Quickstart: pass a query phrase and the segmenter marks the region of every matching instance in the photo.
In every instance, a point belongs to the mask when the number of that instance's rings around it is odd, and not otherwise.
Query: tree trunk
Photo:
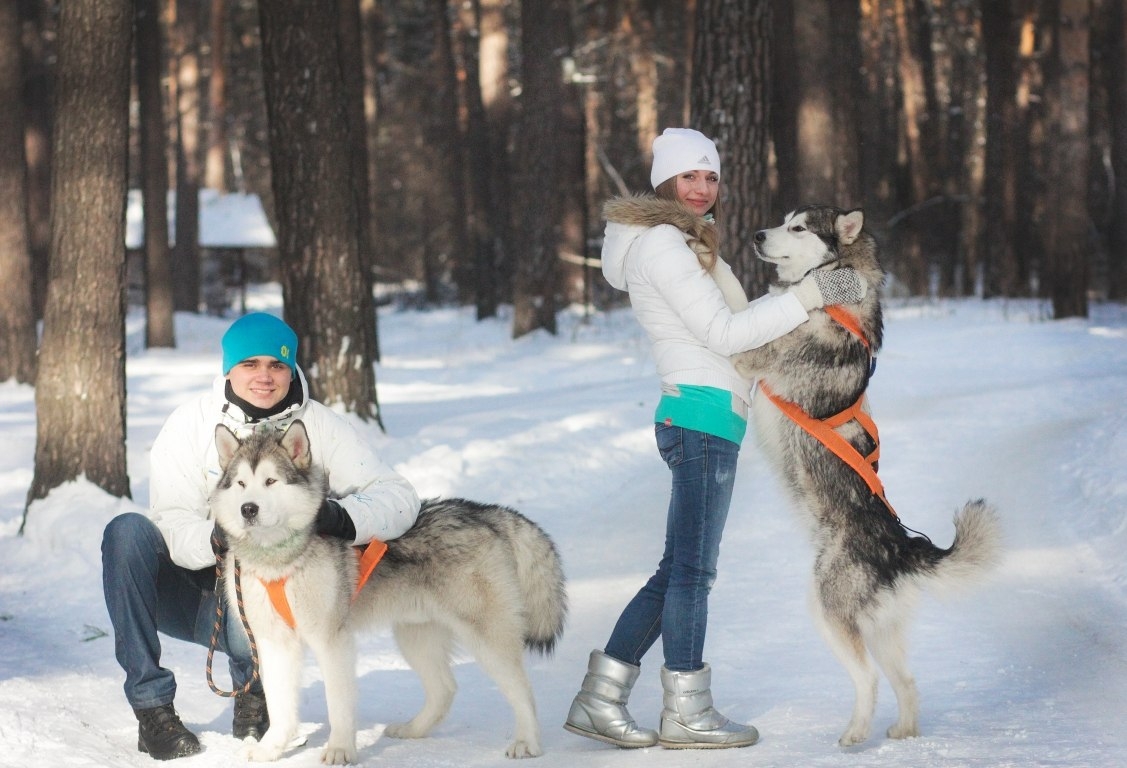
[[[228,190],[226,169],[227,147],[227,104],[226,81],[227,70],[226,41],[229,21],[226,14],[227,0],[210,0],[210,72],[208,80],[208,142],[205,165],[204,182],[208,188],[223,191]]]
[[[493,272],[487,278],[493,282],[494,314],[498,304],[511,300],[514,274],[517,260],[514,225],[511,213],[513,205],[512,176],[514,172],[509,153],[510,135],[513,131],[514,112],[509,61],[510,38],[505,9],[512,4],[509,0],[480,0],[480,84],[491,159],[488,204],[493,216],[491,223]],[[479,318],[484,307],[478,304]]]
[[[145,289],[147,315],[145,338],[146,347],[171,348],[176,346],[175,336],[172,279],[169,249],[169,231],[167,211],[167,200],[169,185],[165,126],[161,79],[163,61],[159,17],[159,3],[155,0],[136,0],[136,69],[139,104],[140,144],[144,221]]]
[[[1089,43],[1091,8],[1090,0],[1058,0],[1054,29],[1053,56],[1048,85],[1048,123],[1052,138],[1049,144],[1049,177],[1052,181],[1047,190],[1047,240],[1048,261],[1046,275],[1055,318],[1088,317],[1089,262],[1088,169]]]
[[[27,194],[22,93],[22,76],[19,15],[16,0],[0,0],[0,104],[7,105],[0,113],[0,285],[4,286],[0,302],[0,381],[14,380],[29,385],[35,382],[37,334],[32,298],[32,275],[27,213]]]
[[[793,128],[798,139],[793,159],[796,163],[798,197],[783,204],[789,210],[801,203],[820,203],[849,208],[859,204],[858,137],[854,107],[861,91],[858,72],[860,56],[857,3],[840,0],[799,0],[793,4],[794,61],[802,64],[786,71],[792,80],[788,89],[797,94],[794,112],[796,124]]]
[[[357,240],[361,269],[371,293],[374,271],[374,220],[372,213],[368,171],[369,164],[367,126],[365,110],[364,54],[360,6],[359,0],[338,0],[340,12],[340,42],[341,60],[340,65],[347,97],[346,112],[349,136],[349,151],[354,161],[351,176],[357,214]],[[379,351],[377,325],[378,316],[373,306],[371,324],[372,332],[367,336],[371,347],[368,351],[368,358],[373,361],[379,361]]]
[[[752,250],[754,233],[770,221],[771,199],[768,174],[771,122],[770,108],[772,12],[769,0],[699,0],[697,12],[690,104],[693,126],[715,140],[722,159],[721,212],[720,222],[721,254],[739,277],[750,297],[765,293],[770,276]]]
[[[986,102],[985,112],[986,130],[984,184],[981,196],[982,218],[989,223],[982,231],[979,248],[982,257],[983,295],[987,297],[1015,295],[1018,279],[1014,248],[1017,212],[1018,158],[1016,152],[1020,124],[1017,112],[1017,68],[1016,55],[1019,49],[1018,21],[1013,17],[1011,1],[985,3],[982,13],[982,36],[985,56]]]
[[[201,164],[199,58],[200,16],[199,0],[171,0],[173,17],[171,34],[173,45],[172,100],[176,140],[175,151],[176,165],[175,240],[172,265],[175,307],[178,311],[199,312],[201,292],[201,264],[198,197],[202,178]]]
[[[522,86],[520,126],[515,165],[513,223],[520,256],[515,260],[513,337],[518,338],[540,328],[556,334],[556,315],[560,285],[560,247],[564,200],[570,175],[566,159],[572,156],[566,130],[561,136],[561,128],[565,123],[565,101],[575,98],[572,87],[563,85],[561,59],[572,51],[570,4],[564,0],[521,0],[521,44]]]
[[[1108,245],[1108,299],[1122,301],[1127,299],[1127,3],[1122,0],[1111,0],[1108,14],[1110,51],[1107,74],[1108,107],[1111,136],[1111,162],[1114,185],[1112,192]]]
[[[133,6],[126,0],[70,0],[62,4],[59,23],[54,172],[52,182],[51,266],[36,394],[37,434],[34,474],[27,502],[45,498],[55,487],[82,476],[114,496],[127,497],[130,489],[126,468],[124,310],[125,258],[124,235],[130,70]]]
[[[498,217],[499,210],[492,203],[490,191],[496,160],[490,150],[489,128],[482,94],[481,71],[481,1],[474,0],[470,4],[464,5],[460,13],[459,32],[465,76],[464,101],[466,108],[466,131],[465,148],[467,187],[466,192],[468,233],[473,261],[473,268],[469,288],[472,293],[478,320],[496,316],[499,300],[496,246],[499,242],[498,230],[504,230],[504,221]]]
[[[54,61],[57,19],[48,7],[47,0],[39,0],[32,2],[18,2],[23,30],[23,95],[27,173],[27,208],[29,244],[32,262],[32,292],[33,311],[36,319],[43,316],[48,280],[48,253],[50,241],[50,190],[53,122],[53,95],[52,70]]]
[[[260,5],[264,75],[285,315],[299,336],[299,360],[310,383],[311,397],[331,405],[338,405],[364,419],[378,418],[371,335],[374,331],[370,281],[361,264],[358,240],[358,214],[352,174],[366,171],[353,163],[346,105],[350,97],[340,72],[339,18],[336,4],[315,4],[300,0],[261,0]]]

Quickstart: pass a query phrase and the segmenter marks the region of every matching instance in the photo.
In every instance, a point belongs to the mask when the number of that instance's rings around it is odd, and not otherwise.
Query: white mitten
[[[788,290],[796,296],[807,311],[820,308],[826,305],[845,304],[855,304],[863,300],[867,292],[867,286],[854,269],[849,268],[827,271],[814,271]]]

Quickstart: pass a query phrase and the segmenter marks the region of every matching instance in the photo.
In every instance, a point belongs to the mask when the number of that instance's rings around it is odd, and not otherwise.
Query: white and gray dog
[[[755,248],[759,258],[776,266],[777,280],[771,291],[782,291],[816,269],[854,268],[868,286],[862,303],[812,312],[810,320],[777,341],[732,357],[737,370],[760,383],[752,408],[756,433],[808,526],[815,550],[811,608],[819,629],[852,678],[856,692],[852,718],[838,741],[843,747],[860,743],[869,738],[879,682],[872,659],[886,675],[898,699],[899,720],[886,731],[890,738],[918,736],[918,693],[906,659],[906,632],[920,588],[941,590],[969,585],[980,579],[1000,558],[1000,537],[997,515],[984,501],[971,501],[955,517],[955,540],[949,549],[938,548],[926,537],[906,530],[886,500],[874,466],[879,443],[864,397],[882,336],[882,317],[878,289],[884,279],[875,239],[865,230],[862,210],[847,211],[827,206],[805,206],[789,214],[782,225],[755,233]]]
[[[307,430],[296,420],[284,434],[256,434],[241,441],[221,424],[215,434],[223,474],[211,498],[212,510],[230,545],[223,579],[232,606],[237,604],[234,570],[238,565],[245,614],[259,651],[261,673],[271,724],[260,742],[244,745],[245,757],[260,761],[277,760],[297,733],[303,646],[310,646],[323,672],[330,732],[321,761],[332,765],[356,761],[356,659],[354,631],[374,625],[391,626],[402,654],[420,677],[426,695],[423,708],[410,722],[388,726],[383,733],[400,738],[422,738],[447,715],[456,687],[449,662],[455,643],[472,653],[512,706],[516,720],[514,739],[505,753],[510,757],[532,757],[542,753],[534,699],[522,656],[526,648],[550,654],[562,632],[567,610],[564,576],[556,547],[541,528],[511,508],[456,499],[424,501],[417,523],[401,537],[387,542],[387,550],[362,590],[353,598],[359,578],[357,553],[342,540],[315,535],[314,520],[328,489],[324,472],[312,463]],[[282,580],[292,627],[271,601],[266,583]]]

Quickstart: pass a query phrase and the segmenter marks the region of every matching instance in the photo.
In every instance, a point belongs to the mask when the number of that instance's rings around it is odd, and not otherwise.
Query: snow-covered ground
[[[513,505],[542,524],[558,542],[568,575],[572,615],[556,656],[529,659],[547,752],[534,763],[541,768],[589,766],[888,766],[1120,766],[1127,757],[1127,327],[1127,308],[1098,305],[1090,321],[1045,321],[1043,306],[1032,302],[957,302],[889,305],[886,341],[870,396],[882,437],[881,477],[901,518],[945,547],[952,538],[951,514],[969,498],[985,496],[1001,510],[1007,551],[1004,564],[982,588],[954,602],[922,601],[910,654],[922,697],[921,738],[892,742],[880,735],[895,716],[891,690],[882,682],[874,738],[853,750],[835,746],[851,710],[852,685],[814,632],[805,608],[809,549],[751,435],[746,441],[713,596],[706,658],[713,666],[716,703],[728,716],[756,724],[763,740],[751,749],[709,751],[619,750],[568,734],[560,728],[592,647],[601,647],[618,612],[657,564],[668,492],[668,475],[653,446],[651,416],[658,392],[646,341],[627,309],[593,316],[563,313],[560,334],[510,340],[508,319],[476,323],[470,310],[382,311],[379,397],[388,434],[362,424],[384,456],[427,495],[459,495]],[[128,454],[133,500],[113,499],[85,481],[65,485],[31,508],[26,536],[17,535],[32,474],[36,424],[32,388],[0,382],[0,419],[7,448],[0,456],[0,766],[152,766],[136,749],[136,722],[125,700],[101,592],[99,547],[102,527],[114,514],[148,504],[147,450],[172,407],[208,386],[219,367],[218,341],[229,320],[178,315],[176,350],[143,350],[140,316],[130,315],[128,349]],[[409,717],[421,701],[420,687],[385,633],[360,641],[360,759],[370,765],[501,766],[512,727],[510,711],[491,681],[470,661],[458,665],[459,694],[448,719],[426,740],[405,742],[383,737],[384,725]],[[237,745],[230,735],[230,702],[209,692],[204,675],[205,649],[168,639],[163,662],[178,673],[178,711],[202,739],[206,751],[176,763],[186,768],[237,764]],[[301,709],[309,746],[286,753],[284,765],[316,765],[327,734],[320,674],[309,656]],[[660,709],[659,647],[647,657],[631,708],[643,725],[654,726]],[[278,310],[278,287],[265,285],[252,294],[252,308]]]

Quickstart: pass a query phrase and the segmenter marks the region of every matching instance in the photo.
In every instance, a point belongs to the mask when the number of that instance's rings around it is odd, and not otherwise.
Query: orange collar
[[[353,595],[353,601],[366,583],[387,550],[387,543],[373,538],[369,544],[364,547],[354,547],[358,561],[359,575],[357,585]],[[260,579],[267,592],[273,607],[283,620],[291,629],[295,628],[296,624],[285,590],[286,578],[270,581]]]

